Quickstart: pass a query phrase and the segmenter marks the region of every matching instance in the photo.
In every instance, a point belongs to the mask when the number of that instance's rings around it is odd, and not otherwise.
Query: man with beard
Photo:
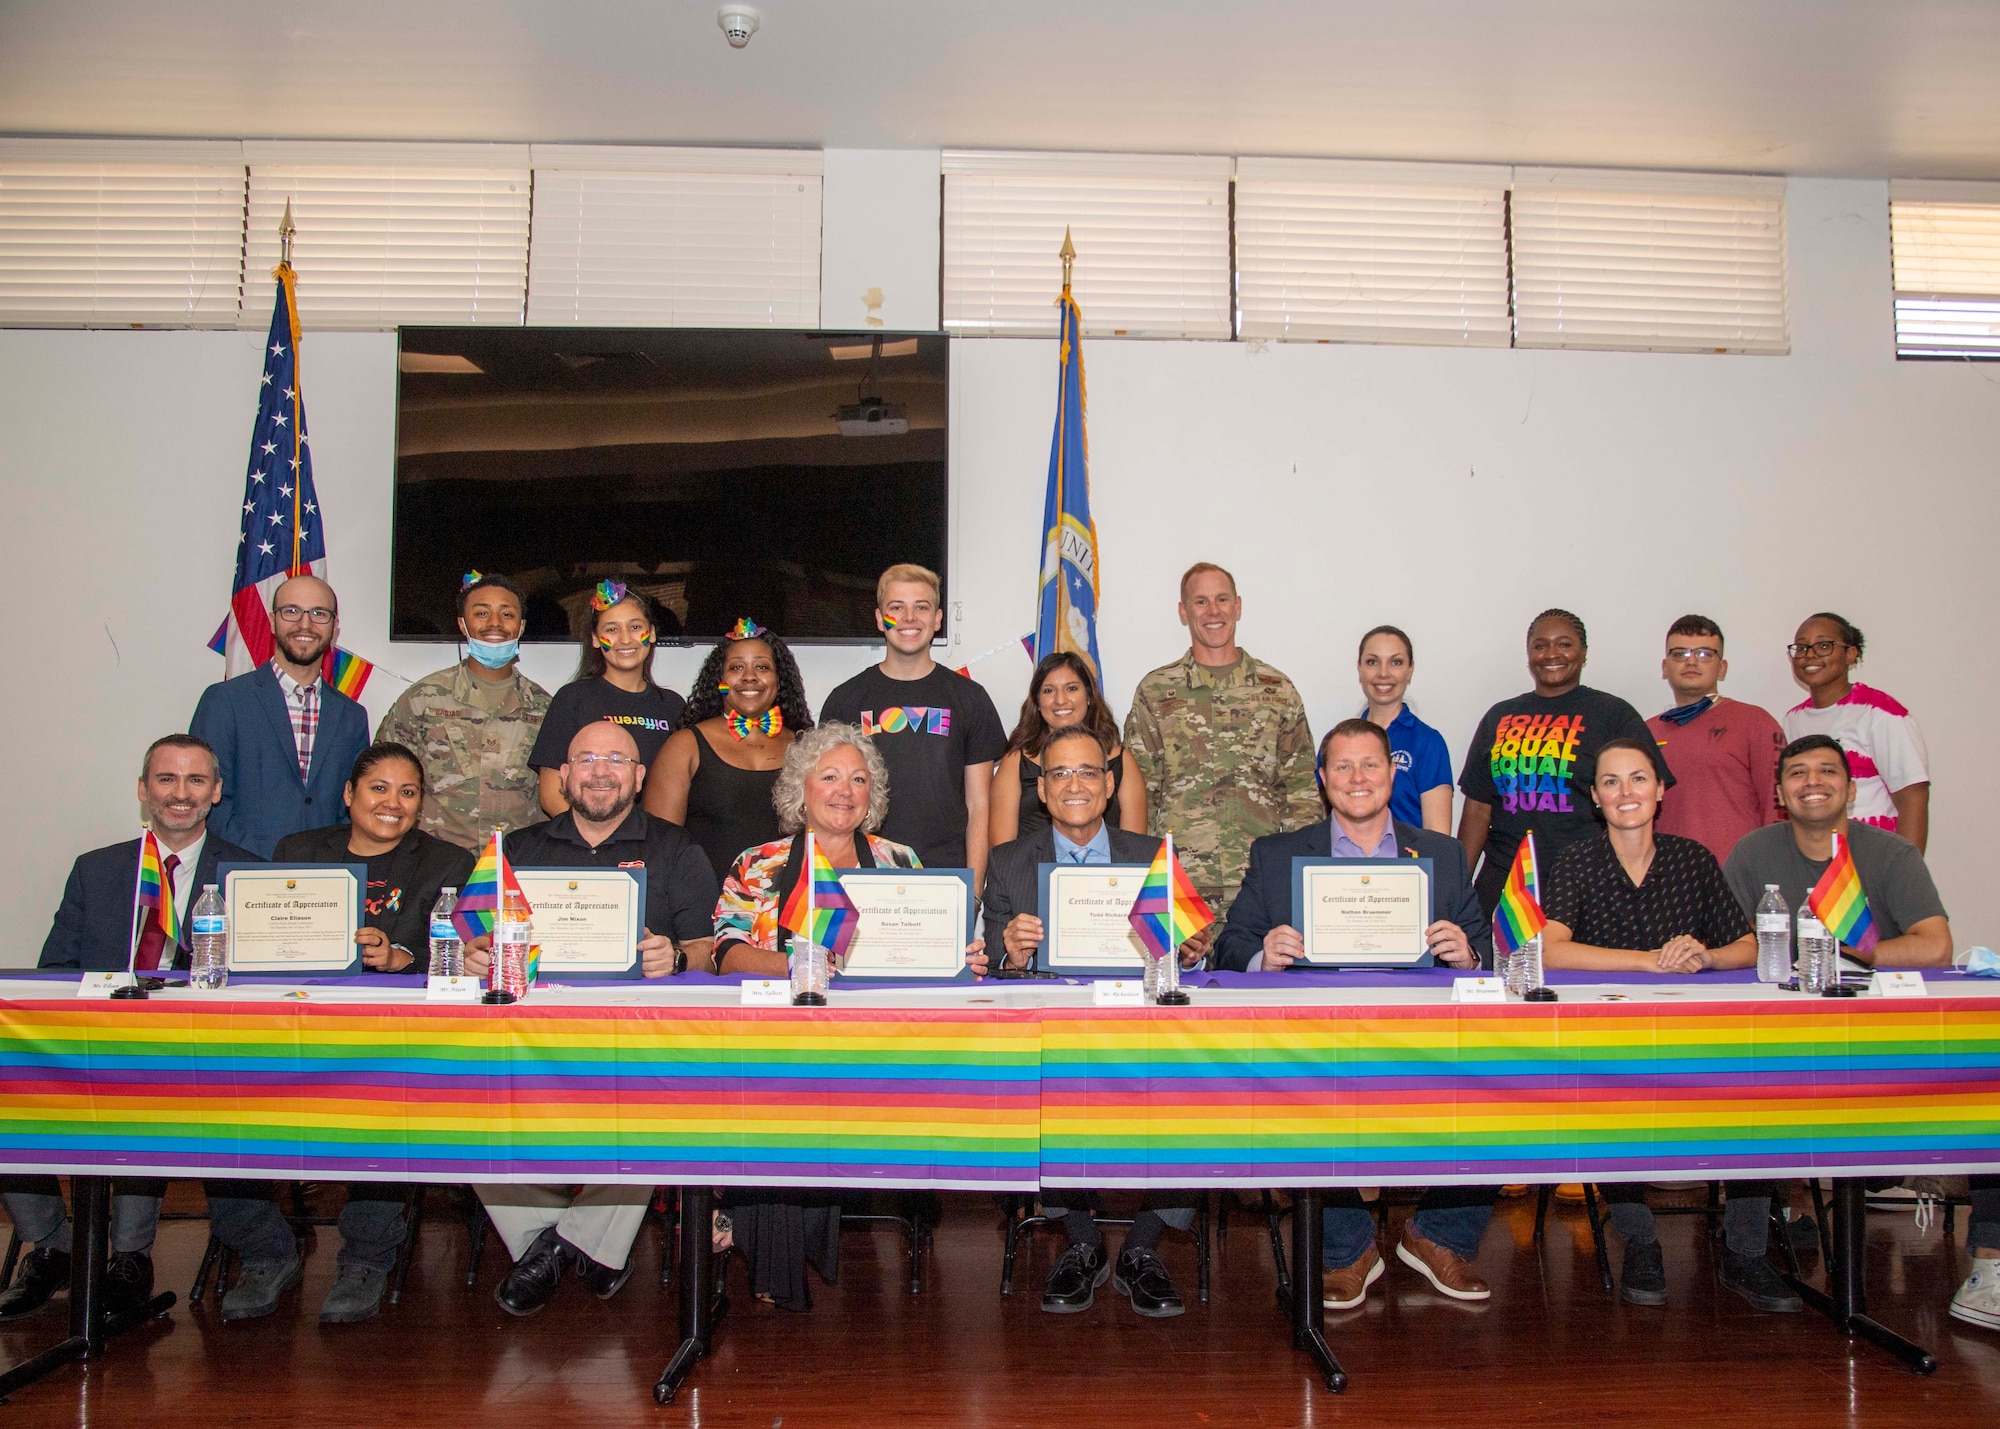
[[[189,731],[214,749],[219,770],[221,798],[211,820],[217,834],[268,859],[280,837],[348,820],[341,792],[355,758],[370,743],[366,711],[322,678],[322,662],[339,637],[337,596],[325,582],[307,574],[285,581],[273,593],[271,616],[274,652],[267,666],[209,686],[197,705]]]
[[[706,857],[682,827],[648,815],[636,805],[646,772],[631,734],[622,726],[600,721],[587,725],[572,738],[560,775],[566,812],[508,838],[509,861],[522,868],[636,868],[645,870],[645,904],[638,950],[644,977],[661,978],[688,968],[712,971],[712,944],[719,885]],[[630,1251],[653,1191],[644,1185],[543,1186],[487,1184],[476,1188],[515,1264],[494,1295],[508,1313],[527,1317],[546,1306],[570,1268],[591,1292],[608,1301],[631,1275]],[[467,945],[467,970],[483,975],[488,964],[490,938],[481,937]]]
[[[151,911],[133,954],[134,885],[141,840],[136,839],[85,853],[76,860],[38,964],[42,967],[116,972],[132,963],[142,970],[170,968],[186,956]],[[216,883],[218,862],[259,862],[256,855],[209,833],[211,813],[222,793],[213,750],[194,736],[173,733],[153,743],[143,761],[137,794],[158,843],[175,910],[189,909],[205,884]],[[0,1294],[0,1322],[36,1314],[69,1283],[71,1227],[57,1179],[52,1176],[0,1176],[0,1191],[21,1243],[31,1246],[12,1285]],[[151,1253],[165,1181],[121,1178],[113,1182],[111,1245],[107,1284],[113,1314],[149,1299],[153,1280]]]

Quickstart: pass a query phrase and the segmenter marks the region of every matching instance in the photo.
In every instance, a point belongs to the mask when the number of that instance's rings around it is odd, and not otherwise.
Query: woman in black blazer
[[[364,925],[356,936],[368,971],[393,973],[428,970],[428,917],[442,887],[462,888],[476,861],[469,851],[415,828],[425,792],[425,774],[417,755],[400,743],[381,741],[366,748],[355,761],[343,793],[352,822],[288,835],[277,843],[274,859],[277,863],[363,863],[368,867]]]

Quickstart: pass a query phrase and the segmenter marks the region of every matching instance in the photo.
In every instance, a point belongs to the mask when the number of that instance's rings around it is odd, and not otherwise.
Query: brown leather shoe
[[[1344,1310],[1359,1306],[1366,1298],[1367,1288],[1383,1275],[1386,1266],[1372,1243],[1356,1261],[1345,1267],[1322,1270],[1323,1307],[1329,1309]]]
[[[1407,1221],[1396,1250],[1399,1259],[1425,1276],[1440,1293],[1455,1299],[1482,1302],[1490,1297],[1490,1288],[1468,1262],[1445,1248],[1416,1234],[1411,1223]]]

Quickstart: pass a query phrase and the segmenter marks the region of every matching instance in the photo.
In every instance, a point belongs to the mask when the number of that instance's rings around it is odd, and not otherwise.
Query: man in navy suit
[[[338,639],[338,600],[329,585],[313,576],[297,576],[279,585],[272,598],[273,658],[265,667],[207,687],[198,704],[189,729],[215,749],[221,773],[221,802],[212,819],[217,834],[269,858],[281,836],[347,822],[342,790],[355,759],[370,742],[366,711],[322,679],[322,660]]]
[[[142,841],[133,839],[77,857],[39,961],[40,967],[119,971],[135,964],[144,970],[185,965],[185,953],[152,916],[135,947],[133,937],[137,865]],[[146,752],[137,794],[160,847],[178,924],[206,884],[216,883],[218,862],[259,862],[256,855],[210,834],[207,824],[221,791],[214,753],[201,739],[175,733],[156,741]],[[12,1285],[0,1294],[0,1322],[38,1313],[69,1280],[71,1224],[55,1176],[0,1176],[5,1205],[23,1244],[31,1244]],[[151,1252],[165,1181],[122,1178],[114,1182],[108,1288],[113,1312],[137,1305],[150,1298],[153,1280]]]
[[[1162,841],[1116,828],[1104,820],[1111,793],[1109,753],[1096,733],[1082,726],[1060,729],[1045,742],[1038,792],[1052,819],[1052,828],[994,847],[988,859],[983,908],[988,948],[1004,947],[1006,969],[1026,969],[1044,932],[1038,915],[1042,864],[1151,864]],[[1075,1190],[1044,1188],[1040,1198],[1046,1216],[1063,1224],[1070,1242],[1045,1281],[1042,1309],[1050,1313],[1077,1313],[1092,1306],[1095,1291],[1108,1277],[1140,1315],[1155,1318],[1181,1315],[1185,1306],[1156,1250],[1164,1228],[1189,1229],[1196,1207],[1191,1192],[1149,1192],[1125,1239],[1113,1271],[1093,1212]],[[1192,940],[1181,949],[1183,964],[1200,959]]]
[[[1397,821],[1388,812],[1395,767],[1386,731],[1364,718],[1338,723],[1321,741],[1317,777],[1331,817],[1304,829],[1260,838],[1252,845],[1247,875],[1216,944],[1218,968],[1239,971],[1277,971],[1291,967],[1304,954],[1302,936],[1290,922],[1293,857],[1392,858],[1417,855],[1432,860],[1432,921],[1425,933],[1437,963],[1474,972],[1491,962],[1491,929],[1475,894],[1461,844],[1447,836]],[[1491,1217],[1497,1186],[1430,1187],[1404,1229],[1396,1256],[1449,1298],[1472,1301],[1489,1299],[1490,1289],[1470,1266]],[[1385,1267],[1374,1240],[1374,1222],[1353,1188],[1338,1188],[1327,1193],[1322,1288],[1324,1306],[1337,1309],[1357,1308]]]

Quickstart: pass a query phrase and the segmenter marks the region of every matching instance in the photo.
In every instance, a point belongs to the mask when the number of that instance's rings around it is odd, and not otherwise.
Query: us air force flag
[[[1062,311],[1059,357],[1059,389],[1045,503],[1044,546],[1039,585],[1039,615],[1033,653],[1037,661],[1062,649],[1084,656],[1101,689],[1104,684],[1095,626],[1099,593],[1097,538],[1090,514],[1083,367],[1080,345],[1080,312],[1066,280],[1058,303]]]

